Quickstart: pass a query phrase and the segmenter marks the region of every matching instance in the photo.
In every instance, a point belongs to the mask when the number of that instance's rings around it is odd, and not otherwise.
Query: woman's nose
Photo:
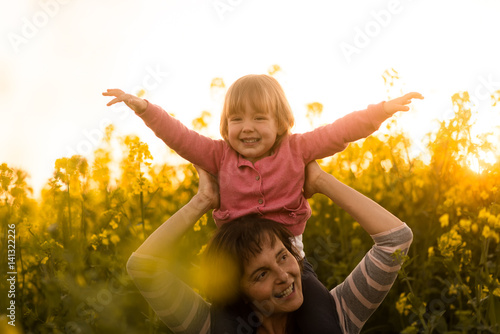
[[[286,282],[288,279],[288,273],[284,270],[280,268],[278,271],[277,276],[277,281],[280,282]]]

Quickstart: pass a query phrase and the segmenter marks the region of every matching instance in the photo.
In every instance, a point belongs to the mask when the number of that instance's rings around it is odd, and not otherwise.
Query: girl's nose
[[[252,132],[254,130],[253,123],[250,121],[244,121],[242,129],[243,132]]]

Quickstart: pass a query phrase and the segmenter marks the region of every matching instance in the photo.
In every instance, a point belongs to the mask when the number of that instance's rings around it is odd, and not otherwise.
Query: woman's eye
[[[264,271],[260,273],[259,273],[256,278],[256,282],[257,281],[261,280],[266,277],[267,273],[268,272]]]
[[[288,258],[288,254],[286,253],[285,253],[281,256],[281,260],[284,261]]]

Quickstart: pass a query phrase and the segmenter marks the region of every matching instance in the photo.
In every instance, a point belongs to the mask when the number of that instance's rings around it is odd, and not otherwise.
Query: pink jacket
[[[224,141],[211,139],[189,129],[158,106],[148,102],[148,108],[139,115],[148,127],[171,148],[188,161],[199,166],[218,178],[220,192],[220,208],[213,211],[213,216],[217,226],[248,214],[256,214],[268,219],[283,223],[295,236],[303,233],[307,220],[311,215],[311,208],[302,193],[305,176],[305,166],[312,161],[330,156],[345,149],[349,143],[368,136],[378,129],[384,120],[390,117],[383,109],[383,102],[370,106],[365,110],[355,111],[329,124],[303,134],[292,134],[284,138],[274,154],[259,160],[254,164],[243,158]]]

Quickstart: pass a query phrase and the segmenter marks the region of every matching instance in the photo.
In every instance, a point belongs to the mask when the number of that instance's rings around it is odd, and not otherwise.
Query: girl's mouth
[[[245,139],[241,139],[242,142],[246,144],[250,144],[258,142],[261,139],[253,138],[249,138]]]

